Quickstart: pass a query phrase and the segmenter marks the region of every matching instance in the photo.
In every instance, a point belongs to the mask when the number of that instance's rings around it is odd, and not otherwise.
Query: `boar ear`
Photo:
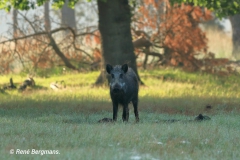
[[[109,75],[110,73],[113,68],[110,64],[107,64],[106,66],[106,70]]]
[[[125,64],[124,65],[123,64],[121,68],[124,72],[125,74],[128,70],[128,66],[129,65]]]

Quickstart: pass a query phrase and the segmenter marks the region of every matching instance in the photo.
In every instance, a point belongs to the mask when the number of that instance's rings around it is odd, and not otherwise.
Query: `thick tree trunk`
[[[106,64],[117,65],[121,65],[127,63],[136,73],[141,83],[137,70],[136,59],[133,46],[130,27],[131,22],[131,18],[130,7],[127,0],[108,0],[105,2],[101,0],[98,0],[99,20],[99,28],[101,35],[103,66],[104,70],[101,71],[101,73],[96,82],[96,84],[102,84],[106,80],[106,76],[105,69]]]
[[[46,1],[44,5],[44,19],[45,27],[46,31],[50,31],[51,29],[51,23],[49,13],[49,1]]]
[[[236,58],[238,60],[240,60],[240,14],[236,15],[235,15],[231,17],[230,16],[230,20],[232,27],[232,37],[233,47],[232,56]]]

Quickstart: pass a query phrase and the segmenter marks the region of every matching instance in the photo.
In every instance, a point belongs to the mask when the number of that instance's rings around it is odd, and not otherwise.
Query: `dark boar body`
[[[123,106],[123,112],[122,117],[123,121],[128,121],[129,117],[129,110],[128,105],[131,101],[132,103],[134,108],[134,112],[137,123],[139,121],[138,108],[138,94],[139,86],[137,77],[135,73],[127,64],[121,65],[112,66],[108,64],[107,63],[106,68],[107,73],[111,75],[110,86],[110,94],[112,102],[113,108],[113,121],[116,121],[117,119],[118,106],[119,104]]]

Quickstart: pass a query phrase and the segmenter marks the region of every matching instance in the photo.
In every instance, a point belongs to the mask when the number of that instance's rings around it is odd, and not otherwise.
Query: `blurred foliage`
[[[174,16],[170,17],[170,9],[166,17],[166,23],[163,27],[167,32],[163,48],[168,48],[168,52],[175,56],[170,57],[171,63],[177,66],[187,66],[187,70],[196,70],[191,63],[196,64],[202,68],[203,64],[198,64],[191,59],[195,59],[191,55],[197,51],[206,50],[206,46],[207,40],[205,34],[201,32],[197,24],[204,18],[202,17],[211,15],[212,13],[199,7],[192,7],[195,5],[206,7],[214,11],[218,17],[240,13],[239,0],[230,0],[232,1],[220,0],[207,1],[201,0],[170,0],[171,4],[177,3],[179,4],[184,3],[189,5],[179,5],[175,4],[175,10],[171,12]],[[51,67],[58,65],[62,65],[61,61],[54,54],[46,45],[43,45],[36,41],[29,40],[28,45],[22,45],[25,47],[19,48],[21,54],[29,55],[27,58],[31,60],[35,64],[35,68],[46,68],[46,66]],[[77,63],[84,58],[81,58],[85,55],[83,51],[76,52],[69,49],[63,50],[69,60],[73,59],[77,61],[76,64],[81,69],[93,64],[91,59],[94,59],[94,66],[100,65],[101,59],[101,52],[91,48],[91,52],[93,52],[93,58],[90,56],[85,56],[84,62],[88,62],[88,64],[84,63]],[[26,10],[33,9],[44,4],[48,0],[38,0],[34,1],[28,0],[0,0],[0,9],[4,9],[8,11],[12,8],[16,8],[22,10]],[[94,39],[96,44],[100,44],[100,37],[99,33],[91,33],[85,37],[86,44],[92,45]],[[8,74],[11,70],[10,65],[14,58],[10,56],[4,56],[4,62],[0,63],[6,67],[0,70],[3,74],[4,70]],[[51,4],[53,8],[61,8],[64,4],[66,0],[53,0]],[[153,11],[148,9],[150,3],[157,2],[152,0],[145,0],[143,5],[147,6],[145,9],[146,13],[149,12],[148,15],[152,14]],[[161,27],[157,35],[151,37],[151,42],[158,41],[164,31]],[[207,61],[210,65],[206,65],[211,73],[215,66],[211,66],[216,61]],[[79,0],[69,0],[68,6],[73,8],[78,1]],[[136,4],[137,0],[129,0],[129,4],[134,8],[137,8]],[[160,23],[155,19],[147,23],[154,32],[155,26],[151,28],[153,22]],[[48,76],[44,73],[49,69],[40,69],[39,74],[43,76]],[[42,56],[36,56],[36,53],[31,51],[36,51],[35,46],[41,47],[37,54]],[[144,17],[145,21],[146,19],[143,12],[143,16],[136,19],[140,20]],[[180,21],[186,27],[181,29]],[[184,15],[179,18],[171,18],[180,16],[184,11]],[[179,58],[180,52],[183,59]],[[215,64],[222,63],[222,58],[219,62]],[[138,24],[143,24],[143,20]],[[7,52],[7,50],[3,50],[1,52]],[[186,42],[184,46],[182,42]],[[55,64],[58,60],[59,63]],[[168,22],[172,20],[172,23]],[[48,53],[43,55],[42,53]],[[0,59],[3,59],[3,55]],[[142,27],[143,29],[146,25]],[[191,26],[196,26],[195,28]]]
[[[134,32],[137,38],[134,42],[134,45],[137,50],[135,52],[139,54],[144,53],[146,54],[145,59],[145,65],[147,61],[147,55],[153,55],[156,57],[162,57],[157,61],[153,64],[158,65],[177,66],[182,67],[189,71],[195,71],[200,69],[203,65],[202,60],[198,60],[195,56],[204,56],[208,54],[207,45],[207,38],[205,34],[199,26],[200,22],[211,20],[212,18],[212,12],[208,10],[203,11],[200,7],[182,4],[181,6],[177,5],[172,6],[164,1],[160,0],[158,2],[145,0],[143,2],[139,7],[134,16],[132,24],[136,29]],[[164,49],[164,53],[162,55],[160,48]],[[161,11],[158,9],[162,7]]]
[[[240,0],[213,0],[209,1],[203,0],[170,0],[171,4],[178,3],[184,3],[191,4],[197,6],[205,7],[209,9],[215,13],[217,17],[221,17],[219,18],[225,17],[230,15],[239,14],[240,12]]]
[[[197,6],[205,7],[215,12],[216,16],[220,17],[224,17],[230,15],[239,14],[240,12],[240,0],[213,0],[209,1],[203,0],[169,0],[171,4],[177,3],[181,4],[182,3],[191,4]],[[39,0],[35,1],[25,0],[10,0],[12,1],[6,0],[1,0],[0,3],[0,9],[4,9],[8,11],[12,8],[16,8],[22,10],[26,10],[33,9],[37,6],[40,6],[44,4],[47,0]],[[53,0],[52,4],[53,8],[60,8],[64,5],[65,1],[66,0]],[[69,4],[68,2],[69,7],[74,8],[75,4],[79,1],[77,0],[69,0]],[[133,0],[129,2],[131,3],[135,3],[135,0]],[[107,0],[102,0],[105,1]],[[151,1],[153,0],[148,0]]]
[[[10,0],[12,1],[6,0],[1,0],[0,5],[0,9],[3,9],[8,11],[8,13],[11,9],[12,8],[20,9],[21,10],[25,10],[34,9],[38,6],[42,6],[47,0],[39,0],[35,1],[23,0]],[[52,5],[54,9],[60,8],[64,5],[65,1],[66,0],[53,0],[53,1]],[[68,0],[68,6],[72,8],[74,8],[75,4],[79,1],[77,0]]]

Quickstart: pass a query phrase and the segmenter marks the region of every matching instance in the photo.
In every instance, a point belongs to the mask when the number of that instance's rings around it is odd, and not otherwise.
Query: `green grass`
[[[126,124],[121,122],[122,109],[119,109],[118,122],[114,124],[107,124],[97,123],[97,121],[105,117],[112,118],[112,107],[107,86],[97,87],[92,86],[99,73],[98,72],[58,75],[47,78],[36,77],[35,80],[37,87],[28,89],[21,94],[16,90],[0,92],[0,153],[2,159],[94,159],[104,159],[108,160],[117,159],[184,159],[238,159],[240,155],[239,151],[240,147],[240,113],[240,85],[239,76],[221,77],[198,73],[187,73],[176,70],[171,69],[167,70],[140,71],[140,75],[146,85],[140,87],[139,102],[140,123],[136,124],[134,120],[133,108],[130,103],[130,121]],[[9,155],[10,149],[33,150],[57,150],[61,153],[57,155]],[[20,83],[26,78],[19,75],[6,75],[1,77],[0,86],[8,82],[11,76],[15,83]],[[49,88],[50,82],[64,80],[67,86],[65,90],[54,91]],[[201,122],[186,122],[186,120],[192,120],[200,113],[210,116],[212,120]],[[170,119],[178,119],[183,121],[172,123],[165,123],[161,120],[167,120]],[[213,109],[206,109],[206,105],[211,105]]]

